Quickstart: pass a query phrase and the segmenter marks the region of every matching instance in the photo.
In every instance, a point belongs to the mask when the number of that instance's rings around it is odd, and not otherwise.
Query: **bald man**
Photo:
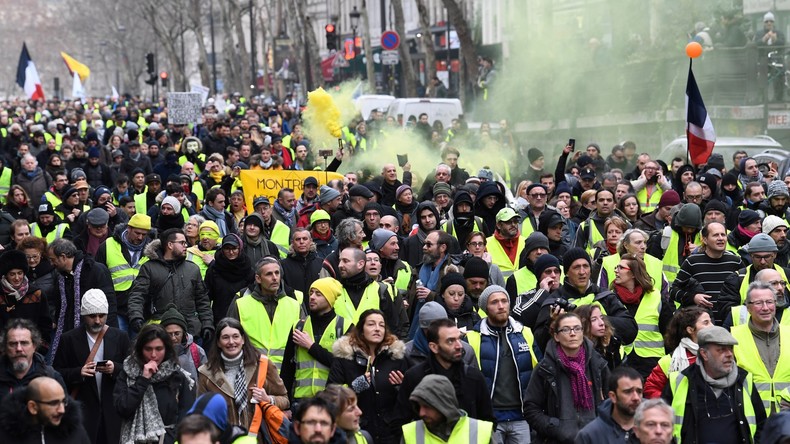
[[[0,407],[0,442],[9,443],[36,442],[80,443],[88,443],[90,440],[83,426],[78,404],[73,403],[66,394],[60,382],[50,377],[39,377],[32,380],[25,389],[15,391],[8,397]]]

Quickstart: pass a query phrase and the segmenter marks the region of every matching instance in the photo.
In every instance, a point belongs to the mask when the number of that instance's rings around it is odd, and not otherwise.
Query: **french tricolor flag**
[[[17,76],[16,81],[19,86],[23,88],[28,98],[35,100],[43,100],[45,99],[40,79],[36,68],[30,56],[25,43],[23,43],[22,51],[19,60],[17,71]]]
[[[686,90],[686,101],[685,101],[687,121],[687,145],[691,161],[693,165],[700,165],[706,163],[713,150],[716,139],[715,131],[704,104],[690,65]]]

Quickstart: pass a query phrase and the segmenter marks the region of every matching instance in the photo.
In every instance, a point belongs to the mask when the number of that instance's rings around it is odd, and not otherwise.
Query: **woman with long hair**
[[[10,214],[15,219],[23,219],[31,223],[35,222],[35,212],[31,205],[33,204],[30,200],[30,198],[26,191],[20,185],[12,185],[6,197],[6,202],[3,206],[3,210]]]
[[[43,339],[40,350],[46,354],[53,328],[52,319],[50,315],[46,297],[42,290],[31,284],[29,278],[25,275],[28,271],[28,264],[24,253],[18,250],[8,250],[0,254],[0,330],[4,329],[8,321],[14,318],[25,318],[33,322],[38,328]]]
[[[228,419],[231,424],[249,428],[257,403],[266,403],[271,404],[282,410],[288,409],[289,403],[287,392],[273,360],[266,359],[266,376],[263,387],[258,387],[257,382],[261,359],[261,353],[253,346],[240,322],[235,319],[226,317],[220,320],[216,327],[216,334],[212,342],[208,347],[208,362],[198,368],[198,394],[209,392],[219,393],[225,400],[228,406]]]
[[[609,320],[603,315],[599,306],[594,304],[578,306],[574,311],[581,318],[584,330],[584,336],[592,342],[595,350],[604,358],[610,370],[614,369],[622,363],[621,347],[622,343],[619,338],[615,337],[615,332]]]
[[[594,349],[593,343],[584,336],[582,320],[576,313],[565,313],[560,315],[553,322],[551,328],[552,339],[548,343],[543,357],[531,375],[524,403],[524,416],[532,429],[536,431],[540,442],[565,443],[573,443],[577,432],[596,417],[596,411],[608,391],[609,370],[605,361]]]
[[[634,345],[625,346],[628,359],[628,365],[634,368],[644,377],[648,376],[660,357],[664,355],[664,349],[662,345],[662,335],[673,316],[674,304],[669,300],[662,297],[660,290],[655,281],[647,272],[644,261],[636,255],[623,254],[614,270],[614,278],[611,284],[611,289],[623,303],[629,312],[637,321],[639,328]]]
[[[644,392],[644,398],[659,398],[666,385],[670,372],[680,372],[695,363],[698,349],[697,338],[699,331],[713,325],[710,314],[707,310],[698,306],[690,306],[677,311],[671,320],[664,336],[664,345],[666,350],[671,350],[670,354],[664,355],[659,361],[645,381]]]
[[[121,443],[163,443],[172,444],[175,440],[175,425],[183,418],[195,400],[195,383],[180,366],[173,344],[164,328],[157,324],[143,326],[134,342],[132,354],[124,360],[122,369],[118,376],[113,395],[115,407],[122,421],[121,430]]]
[[[331,384],[324,390],[316,395],[330,402],[335,408],[332,413],[335,418],[338,430],[342,432],[346,437],[346,441],[350,444],[364,444],[373,442],[371,435],[360,427],[360,419],[362,415],[362,411],[357,404],[357,394],[350,388],[335,384]]]
[[[642,215],[641,207],[635,195],[631,194],[627,194],[618,202],[617,207],[618,210],[625,215],[628,221],[632,225],[637,222]]]
[[[357,324],[333,345],[334,359],[327,382],[350,386],[358,396],[359,405],[362,411],[361,427],[372,432],[374,441],[378,444],[399,443],[400,430],[396,427],[389,424],[394,416],[393,410],[396,404],[398,389],[408,368],[405,358],[405,344],[391,333],[385,321],[384,313],[376,309],[369,309],[362,313]]]

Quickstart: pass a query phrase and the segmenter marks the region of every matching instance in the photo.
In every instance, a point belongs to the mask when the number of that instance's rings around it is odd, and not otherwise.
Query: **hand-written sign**
[[[318,181],[319,187],[334,179],[343,180],[343,175],[333,172],[315,171],[274,170],[242,170],[240,176],[247,206],[248,209],[254,209],[253,202],[255,198],[262,196],[268,198],[272,205],[277,198],[277,194],[284,188],[289,188],[294,190],[295,197],[299,199],[303,192],[304,187],[303,184],[305,179],[309,177],[313,177]]]
[[[202,123],[202,111],[203,97],[201,93],[185,92],[171,92],[167,94],[168,122],[176,125],[193,124]]]

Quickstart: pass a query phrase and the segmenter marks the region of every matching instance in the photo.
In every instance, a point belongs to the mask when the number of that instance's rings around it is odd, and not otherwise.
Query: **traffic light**
[[[326,45],[327,49],[331,51],[333,50],[337,50],[337,37],[336,28],[334,24],[330,23],[330,24],[325,25],[326,41]]]
[[[146,84],[154,86],[157,82],[157,76],[154,74],[152,73],[148,76],[150,77],[146,80],[145,81]]]
[[[159,76],[161,80],[161,87],[163,88],[167,88],[168,86],[168,73],[165,71],[161,71],[163,72],[160,72]]]
[[[146,55],[147,73],[151,75],[155,75],[155,65],[154,54],[152,53],[147,53]]]

